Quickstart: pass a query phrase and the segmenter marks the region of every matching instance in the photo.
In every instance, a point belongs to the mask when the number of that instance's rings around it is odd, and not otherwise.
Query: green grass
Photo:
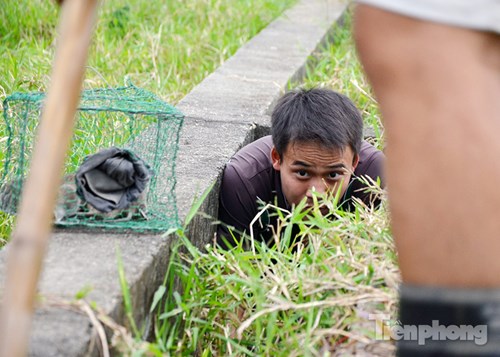
[[[86,89],[122,85],[126,75],[138,86],[148,89],[174,104],[246,42],[295,1],[259,0],[244,1],[230,0],[142,1],[109,0],[102,2],[92,46],[90,50],[85,85]],[[0,50],[4,55],[0,57],[0,99],[15,91],[46,91],[55,47],[54,42],[59,11],[54,2],[39,0],[7,1],[0,9]]]
[[[140,1],[110,0],[101,2],[95,33],[90,51],[84,86],[87,89],[123,86],[127,77],[137,86],[149,90],[174,105],[210,73],[296,0],[254,0],[244,1],[234,0]],[[55,49],[56,28],[60,11],[53,0],[20,0],[4,2],[0,8],[0,94],[0,101],[14,92],[46,91],[49,83],[51,67]],[[10,234],[14,218],[0,212],[0,247]],[[6,141],[6,130],[3,120],[0,124],[0,163],[3,157]]]
[[[165,286],[158,291],[161,296],[152,307],[157,309],[156,340],[151,345],[164,354],[213,356],[222,355],[255,356],[318,356],[332,353],[349,354],[360,349],[377,349],[383,355],[389,355],[394,351],[391,343],[375,341],[375,321],[368,320],[369,314],[388,314],[395,317],[397,284],[399,280],[394,249],[385,207],[374,210],[360,204],[353,213],[338,210],[330,199],[331,217],[323,217],[317,208],[307,215],[299,208],[291,212],[278,211],[281,216],[279,228],[282,234],[276,235],[276,246],[270,247],[263,244],[242,244],[229,251],[208,244],[203,251],[193,246],[181,231],[179,244],[173,251]],[[299,225],[301,232],[295,240],[287,233],[292,224]],[[243,249],[244,245],[255,246],[255,251]],[[381,189],[373,188],[383,195]]]

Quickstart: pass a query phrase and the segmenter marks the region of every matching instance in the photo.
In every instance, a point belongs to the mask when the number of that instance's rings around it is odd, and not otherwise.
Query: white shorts
[[[444,24],[500,33],[500,0],[357,0],[358,2],[381,8],[385,10],[424,20],[442,23]]]

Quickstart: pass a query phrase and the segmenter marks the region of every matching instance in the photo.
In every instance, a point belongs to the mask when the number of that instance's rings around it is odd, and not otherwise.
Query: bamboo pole
[[[26,356],[36,291],[43,260],[52,228],[53,214],[58,188],[61,181],[64,162],[70,143],[74,125],[76,109],[79,101],[89,46],[93,32],[98,0],[65,0],[62,5],[59,25],[57,46],[48,93],[44,104],[28,177],[24,187],[17,220],[7,252],[7,275],[3,293],[3,301],[0,318],[0,356],[11,357]]]

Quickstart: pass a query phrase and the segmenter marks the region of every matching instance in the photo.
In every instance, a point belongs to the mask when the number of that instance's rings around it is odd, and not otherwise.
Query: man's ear
[[[273,167],[276,171],[280,171],[281,162],[281,158],[274,145],[271,151],[271,158],[273,166]]]
[[[353,171],[355,170],[359,163],[359,154],[355,154],[353,160]]]

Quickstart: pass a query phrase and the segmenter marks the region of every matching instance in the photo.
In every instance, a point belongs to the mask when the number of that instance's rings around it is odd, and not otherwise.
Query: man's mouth
[[[330,212],[330,211],[327,205],[323,204],[320,204],[318,208],[322,215],[325,216],[329,214]],[[306,207],[306,209],[310,209],[312,211],[314,207],[314,205],[312,204],[307,204]]]

